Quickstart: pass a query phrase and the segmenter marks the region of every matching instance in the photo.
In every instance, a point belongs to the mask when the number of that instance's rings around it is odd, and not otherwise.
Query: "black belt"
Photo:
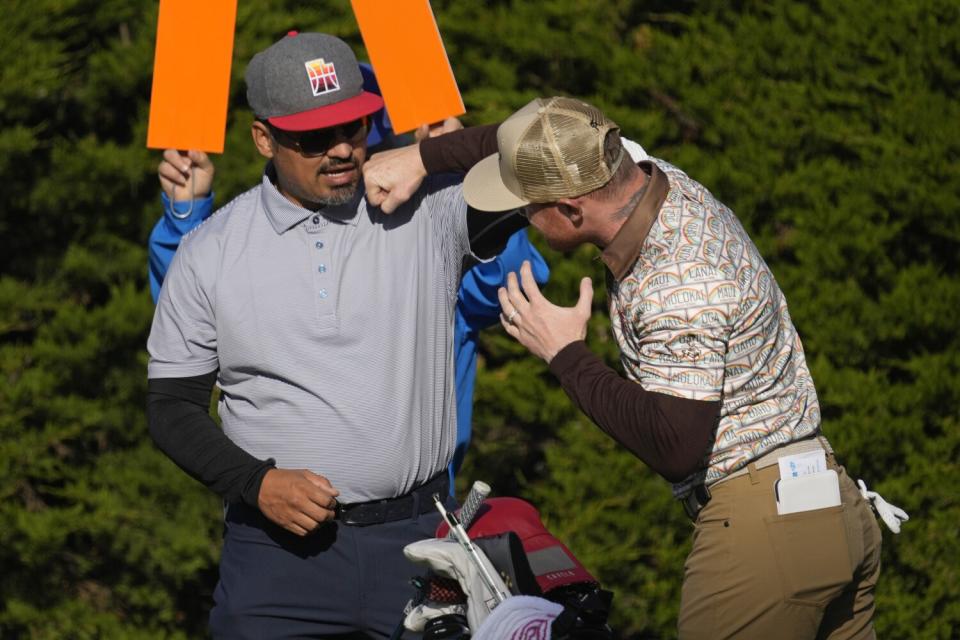
[[[398,497],[369,502],[346,504],[338,504],[335,510],[335,520],[341,524],[359,526],[378,524],[411,518],[435,510],[432,495],[439,494],[441,501],[447,497],[449,488],[447,471],[443,471],[435,477],[404,495]]]

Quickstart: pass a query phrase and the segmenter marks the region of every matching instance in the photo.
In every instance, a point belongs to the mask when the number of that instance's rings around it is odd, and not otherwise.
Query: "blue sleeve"
[[[510,237],[503,252],[491,261],[476,265],[464,274],[458,296],[455,317],[455,370],[457,417],[457,433],[455,453],[450,465],[451,484],[462,463],[471,439],[472,403],[476,375],[477,345],[480,330],[497,322],[501,310],[496,290],[504,285],[508,273],[518,271],[524,260],[530,260],[535,280],[542,285],[547,281],[549,270],[542,256],[530,243],[525,230],[520,230]]]
[[[165,193],[161,193],[163,213],[151,232],[148,243],[148,261],[150,288],[153,301],[157,301],[162,283],[172,259],[183,236],[197,226],[212,213],[214,195],[212,193],[206,197],[194,200],[192,211],[190,211],[190,201],[177,201],[171,205],[171,201]],[[174,213],[182,216],[189,211],[190,215],[179,219]]]
[[[549,269],[544,259],[529,241],[524,228],[510,237],[504,250],[494,260],[476,265],[464,274],[458,296],[458,313],[462,318],[468,330],[478,331],[497,322],[500,311],[500,305],[497,295],[498,287],[505,286],[507,273],[519,271],[524,260],[530,261],[535,280],[541,285],[547,282],[549,275]]]

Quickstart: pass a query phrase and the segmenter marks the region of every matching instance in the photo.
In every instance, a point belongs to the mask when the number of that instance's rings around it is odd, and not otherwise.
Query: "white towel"
[[[563,610],[562,606],[542,598],[519,595],[509,598],[495,607],[474,635],[474,640],[551,640],[551,624]]]

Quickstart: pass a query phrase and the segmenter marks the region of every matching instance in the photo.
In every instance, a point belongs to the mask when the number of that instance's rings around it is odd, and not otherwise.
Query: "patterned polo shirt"
[[[698,400],[721,400],[720,421],[704,470],[673,486],[675,495],[682,496],[698,483],[712,484],[781,445],[813,435],[820,427],[820,409],[799,337],[788,312],[786,301],[766,263],[731,210],[713,197],[707,189],[667,162],[654,158],[639,165],[650,177],[646,193],[602,256],[610,271],[609,288],[612,326],[627,376],[641,384],[645,390]]]
[[[390,216],[365,204],[362,185],[352,202],[312,212],[286,200],[266,174],[260,185],[234,199],[182,240],[163,285],[148,342],[150,378],[189,377],[219,370],[218,383],[222,391],[218,408],[225,432],[232,441],[259,459],[274,458],[280,468],[306,468],[329,478],[345,504],[400,496],[446,469],[453,453],[456,433],[455,389],[452,349],[454,311],[462,267],[469,254],[465,207],[460,186],[444,176],[431,177],[411,200]]]

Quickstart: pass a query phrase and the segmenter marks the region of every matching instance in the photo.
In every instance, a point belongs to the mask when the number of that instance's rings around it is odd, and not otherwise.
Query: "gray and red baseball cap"
[[[300,33],[292,31],[282,39],[254,56],[246,68],[247,100],[256,117],[264,119],[277,128],[290,131],[306,131],[334,126],[372,114],[384,107],[382,97],[364,89],[364,81],[355,55],[349,45],[334,36],[317,33]]]

